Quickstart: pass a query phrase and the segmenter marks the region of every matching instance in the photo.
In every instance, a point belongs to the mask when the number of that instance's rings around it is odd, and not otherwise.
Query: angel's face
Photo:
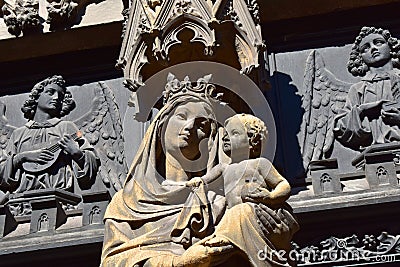
[[[46,86],[45,87],[38,98],[38,102],[37,109],[49,113],[53,113],[58,112],[61,110],[62,104],[64,97],[65,92],[64,88],[63,88],[56,84],[50,84]]]
[[[390,52],[390,48],[388,43],[385,38],[381,35],[376,33],[372,33],[364,37],[360,43],[360,50],[361,56],[364,62],[369,66],[375,67],[379,67],[383,66],[388,63],[391,59]]]

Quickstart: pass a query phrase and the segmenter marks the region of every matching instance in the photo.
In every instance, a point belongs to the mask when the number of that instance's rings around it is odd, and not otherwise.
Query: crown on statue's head
[[[186,76],[183,81],[179,81],[173,74],[169,73],[167,78],[167,82],[163,94],[164,100],[164,104],[170,102],[174,99],[178,98],[182,96],[193,96],[203,100],[207,102],[211,102],[213,100],[219,100],[223,93],[215,93],[216,86],[210,82],[212,75],[210,74],[205,76],[198,79],[196,83],[190,81],[190,77]]]

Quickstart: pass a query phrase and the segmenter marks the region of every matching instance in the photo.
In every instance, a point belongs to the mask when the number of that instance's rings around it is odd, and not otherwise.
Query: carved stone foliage
[[[247,1],[243,0],[233,1],[180,0],[162,1],[133,0],[130,9],[130,13],[126,24],[123,44],[117,66],[124,70],[124,74],[130,89],[134,91],[151,75],[151,71],[162,69],[180,62],[184,62],[196,60],[212,60],[234,66],[244,73],[255,77],[264,68],[259,68],[263,59],[259,56],[265,49],[262,39],[258,16],[258,7],[256,1]],[[180,53],[179,51],[189,51],[196,46],[198,51],[198,45],[204,47],[202,55],[192,56],[187,56],[188,53]],[[228,43],[221,40],[228,38],[234,40],[232,49],[222,48]],[[142,71],[148,63],[153,65],[152,70]],[[225,55],[226,51],[231,51],[229,55]]]
[[[259,12],[260,8],[258,4],[257,0],[246,0],[247,5],[254,21],[258,24],[260,23],[260,14]]]
[[[26,34],[35,30],[38,30],[41,26],[42,21],[39,15],[39,1],[35,0],[16,0],[13,4],[5,2],[2,8],[4,22],[8,28],[9,33],[13,35],[18,36],[22,33]]]
[[[74,25],[79,19],[79,14],[83,13],[88,4],[101,2],[101,0],[47,0],[48,4],[46,8],[48,13],[48,16],[46,21],[50,26],[50,30],[66,29]]]
[[[12,215],[17,216],[19,216],[30,215],[32,211],[31,204],[30,206],[29,202],[22,202],[14,204],[12,203],[8,205],[10,211]]]
[[[73,1],[56,1],[58,0],[52,1],[50,0],[47,7],[48,15],[46,22],[50,24],[50,29],[53,30],[59,28],[66,28],[73,18],[73,17],[77,15],[77,11],[78,3],[77,3]]]
[[[382,232],[379,236],[371,235],[366,235],[360,238],[355,235],[343,238],[331,237],[317,244],[301,248],[296,244],[294,244],[296,259],[298,264],[306,265],[308,264],[336,262],[347,262],[362,261],[366,262],[373,261],[377,258],[381,260],[385,258],[392,261],[400,255],[400,235],[391,235],[386,232]]]
[[[130,10],[131,9],[127,8],[125,9],[120,13],[122,14],[124,19],[123,24],[122,32],[121,36],[123,39],[126,31],[127,25],[127,24],[129,17]]]
[[[175,2],[175,3],[171,13],[171,18],[179,16],[185,14],[190,14],[196,16],[201,16],[196,8],[193,4],[191,0],[179,0]]]
[[[240,16],[238,13],[236,6],[234,3],[236,1],[232,0],[228,0],[225,5],[221,12],[220,17],[226,20],[231,20],[235,22],[239,27],[243,28],[243,21],[241,21]],[[259,6],[257,2],[257,0],[245,0],[244,2],[246,5],[249,12],[249,14],[254,21],[256,25],[259,25],[260,21]]]
[[[2,7],[4,22],[8,28],[9,33],[16,36],[20,36],[22,32],[25,35],[34,32],[41,32],[45,23],[49,24],[51,31],[69,28],[80,20],[79,15],[84,12],[84,10],[89,3],[93,3],[100,2],[97,0],[48,0],[45,5],[39,4],[39,0],[7,0]],[[47,16],[42,18],[39,14],[41,8],[46,8],[47,12]]]

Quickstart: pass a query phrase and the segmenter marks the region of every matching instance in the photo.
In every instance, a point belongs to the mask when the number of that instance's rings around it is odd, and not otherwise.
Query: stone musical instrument
[[[55,163],[59,156],[62,150],[58,142],[48,147],[47,150],[48,150],[53,153],[54,156],[53,159],[43,164],[35,162],[24,162],[22,165],[23,169],[28,172],[35,173],[43,171],[47,169],[53,165]],[[75,141],[82,137],[82,132],[79,131],[69,136]]]

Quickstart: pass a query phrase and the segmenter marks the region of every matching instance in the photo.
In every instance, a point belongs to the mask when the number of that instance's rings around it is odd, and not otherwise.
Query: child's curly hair
[[[268,131],[266,126],[264,122],[260,119],[252,115],[248,114],[237,114],[229,118],[225,121],[225,125],[232,119],[237,118],[243,124],[246,130],[247,134],[249,138],[249,143],[251,147],[251,155],[257,157],[261,156],[262,148],[264,146],[268,136]]]
[[[382,35],[387,42],[391,50],[391,56],[394,67],[400,67],[400,44],[397,38],[392,37],[389,31],[380,28],[370,27],[363,27],[359,34],[356,38],[354,43],[350,54],[350,58],[347,64],[348,71],[354,76],[364,76],[367,72],[369,70],[369,66],[364,62],[361,56],[360,45],[362,39],[370,34],[376,33]]]
[[[36,84],[31,91],[27,100],[26,100],[21,108],[25,118],[31,120],[33,119],[37,108],[39,98],[45,87],[50,84],[56,84],[62,88],[65,92],[63,100],[61,109],[58,117],[62,117],[70,113],[74,109],[76,105],[74,100],[73,100],[71,92],[67,89],[65,85],[65,81],[62,76],[54,75],[43,80]]]

